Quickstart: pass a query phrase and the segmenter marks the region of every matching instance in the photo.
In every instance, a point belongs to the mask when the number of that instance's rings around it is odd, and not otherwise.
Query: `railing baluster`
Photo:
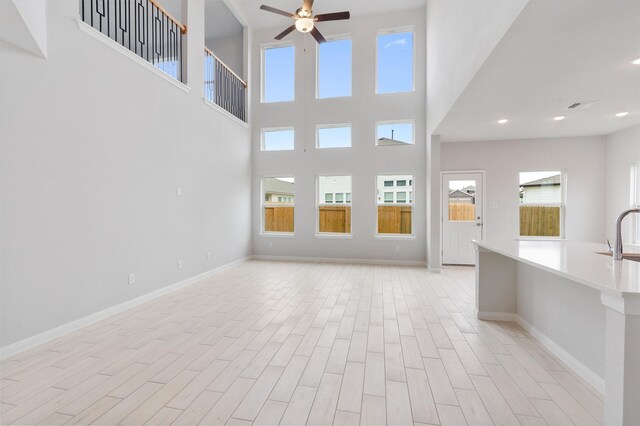
[[[183,81],[183,36],[186,32],[186,28],[170,15],[154,0],[80,0],[79,6],[81,19],[95,29],[101,32],[155,66],[179,81]]]

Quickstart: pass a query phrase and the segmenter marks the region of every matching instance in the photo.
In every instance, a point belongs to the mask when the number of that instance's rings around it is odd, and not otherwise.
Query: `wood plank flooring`
[[[580,425],[603,424],[603,398],[513,323],[480,321],[474,317],[474,269],[448,266],[438,275],[419,267],[250,261],[227,270],[215,277],[154,300],[1,362],[0,384],[0,424],[109,424],[312,425],[440,424],[444,425],[537,424]]]

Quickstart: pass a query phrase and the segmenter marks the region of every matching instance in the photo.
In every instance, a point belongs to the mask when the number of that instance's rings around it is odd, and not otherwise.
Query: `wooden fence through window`
[[[475,221],[475,204],[465,203],[450,203],[448,207],[449,209],[449,221]]]
[[[560,237],[560,206],[520,206],[520,236],[547,236]]]
[[[378,234],[412,234],[412,206],[401,205],[403,206],[378,206]]]
[[[343,205],[337,205],[333,206],[319,206],[319,232],[328,233],[351,233],[351,207]]]
[[[264,232],[294,232],[294,206],[265,206],[264,217]]]

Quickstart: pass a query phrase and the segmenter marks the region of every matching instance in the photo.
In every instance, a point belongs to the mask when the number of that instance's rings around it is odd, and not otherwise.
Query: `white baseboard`
[[[476,311],[478,319],[492,321],[508,321],[512,322],[515,321],[516,314],[511,313],[499,312]]]
[[[604,379],[595,373],[572,355],[567,352],[561,347],[538,329],[520,316],[516,314],[514,317],[515,322],[525,330],[548,350],[604,396],[605,387],[605,383]]]
[[[407,266],[419,266],[426,267],[426,261],[410,261],[396,260],[374,259],[341,258],[331,258],[309,257],[285,256],[255,255],[253,256],[253,260],[281,261],[298,262],[327,263],[361,264],[376,265]]]
[[[7,358],[24,351],[46,343],[67,334],[127,310],[138,305],[162,296],[218,274],[225,270],[251,259],[251,257],[246,257],[211,270],[136,298],[87,316],[39,334],[4,347],[0,349],[0,360]]]

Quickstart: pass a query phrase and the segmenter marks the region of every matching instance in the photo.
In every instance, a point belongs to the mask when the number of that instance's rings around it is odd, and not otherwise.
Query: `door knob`
[[[476,225],[479,227],[483,225],[482,223],[477,223]]]

